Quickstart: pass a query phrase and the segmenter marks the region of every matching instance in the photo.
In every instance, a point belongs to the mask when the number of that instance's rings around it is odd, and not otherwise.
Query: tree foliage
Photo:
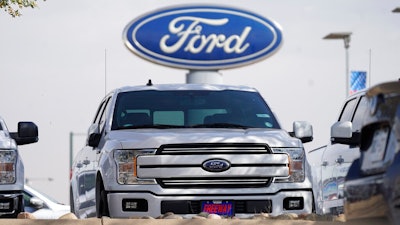
[[[19,11],[23,8],[27,8],[28,7],[33,8],[37,7],[37,0],[0,0],[0,8],[3,9],[9,14],[13,17],[21,16],[21,12]]]

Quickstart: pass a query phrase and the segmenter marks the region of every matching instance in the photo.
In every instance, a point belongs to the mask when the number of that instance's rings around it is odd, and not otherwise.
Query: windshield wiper
[[[190,126],[173,125],[159,124],[153,124],[155,125],[150,124],[138,125],[132,125],[120,127],[118,128],[119,130],[128,129],[144,129],[148,128],[159,129],[164,129],[183,128],[233,128],[244,129],[253,128],[251,127],[237,124],[225,123],[213,123],[211,124],[198,124]]]
[[[199,124],[191,126],[193,128],[234,128],[247,129],[252,127],[237,124],[225,123],[214,123],[210,124]]]
[[[185,126],[175,125],[156,124],[155,124],[146,124],[142,125],[132,125],[120,127],[117,129],[142,129],[147,128],[162,129],[179,128],[185,128]]]

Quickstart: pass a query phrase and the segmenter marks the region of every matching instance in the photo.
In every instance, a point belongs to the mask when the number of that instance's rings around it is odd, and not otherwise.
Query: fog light
[[[283,206],[285,210],[300,210],[304,208],[304,199],[301,197],[288,197],[283,200]]]
[[[122,207],[123,211],[136,211],[143,212],[148,211],[148,205],[147,200],[143,199],[123,199],[122,202]]]
[[[8,203],[0,203],[0,210],[10,210],[10,206],[11,206],[10,202],[6,202]]]

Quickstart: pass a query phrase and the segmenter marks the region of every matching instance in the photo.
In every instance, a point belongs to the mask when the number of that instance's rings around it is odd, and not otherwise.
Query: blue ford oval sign
[[[189,5],[158,10],[142,16],[130,22],[124,29],[123,38],[127,47],[138,55],[153,62],[168,66],[187,69],[208,70],[224,69],[241,66],[253,63],[269,56],[279,48],[282,42],[282,33],[279,25],[259,15],[244,10],[219,6],[209,6]]]
[[[227,170],[230,168],[230,164],[227,160],[221,159],[211,159],[204,162],[203,161],[202,168],[205,170],[211,172],[222,172]]]

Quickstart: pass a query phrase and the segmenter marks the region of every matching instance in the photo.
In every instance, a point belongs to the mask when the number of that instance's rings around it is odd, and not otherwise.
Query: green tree
[[[21,16],[20,10],[23,8],[27,8],[28,7],[33,8],[37,7],[37,0],[0,0],[0,8],[4,9],[5,11],[13,17]]]

